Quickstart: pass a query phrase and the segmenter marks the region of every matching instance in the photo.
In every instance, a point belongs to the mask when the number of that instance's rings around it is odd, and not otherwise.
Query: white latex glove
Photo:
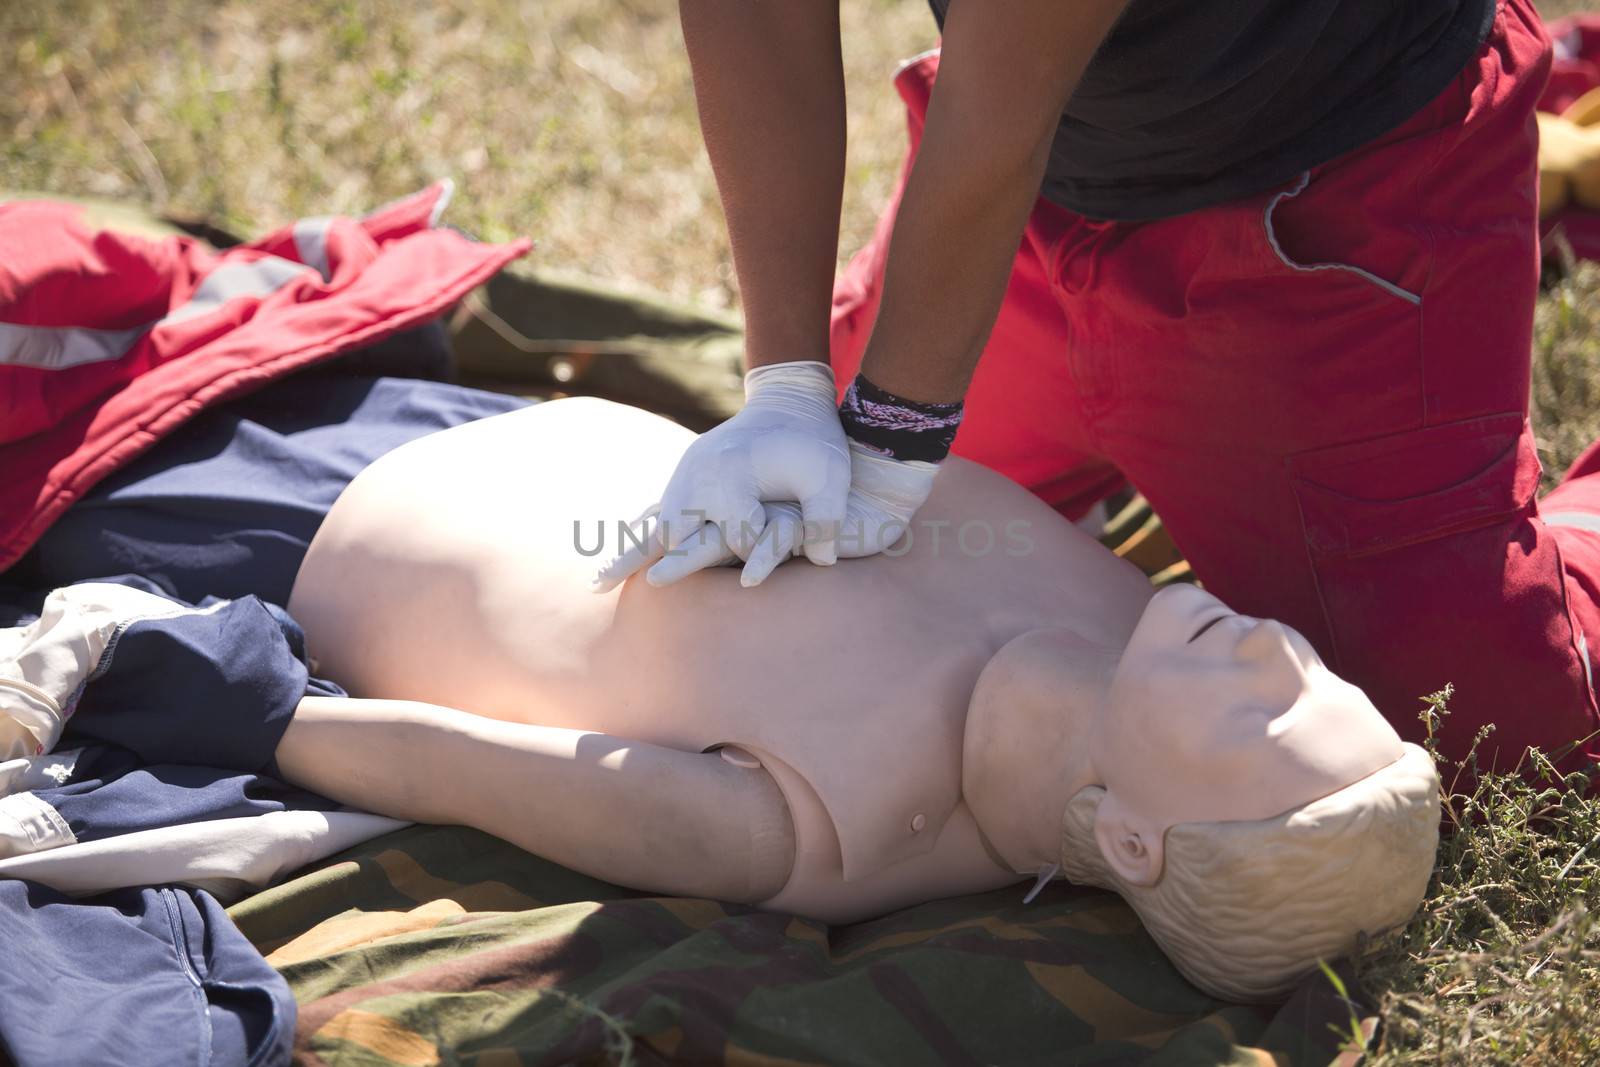
[[[852,467],[837,410],[833,375],[829,365],[812,360],[757,367],[745,376],[746,404],[736,415],[699,437],[684,453],[657,506],[646,513],[648,539],[643,547],[627,550],[603,567],[595,581],[596,591],[608,590],[653,561],[646,580],[662,586],[722,560],[726,549],[743,559],[752,553],[768,522],[764,502],[797,502],[808,536],[799,538],[801,551],[814,563],[830,566],[837,557],[834,537],[844,521]]]
[[[939,464],[916,461],[900,461],[874,453],[854,442],[849,442],[852,476],[845,517],[835,542],[839,558],[857,558],[876,554],[895,545],[909,528],[910,522],[931,491]],[[597,591],[609,590],[646,564],[657,560],[647,576],[652,584],[665,585],[704,567],[731,564],[741,559],[710,527],[665,557],[658,534],[658,516],[653,509],[638,521],[639,547],[631,549],[605,568],[595,582]],[[747,588],[758,584],[783,562],[802,554],[807,525],[801,508],[789,502],[763,503],[763,532],[747,556],[740,582]],[[658,569],[666,572],[663,580],[656,579]]]
[[[836,541],[839,558],[858,558],[877,554],[895,545],[905,535],[914,516],[930,494],[939,464],[927,462],[897,460],[871,451],[850,440],[852,478],[845,518]],[[804,527],[791,508],[778,519],[777,533],[763,537],[748,556],[740,581],[747,587],[760,583],[780,564],[798,553],[795,543]]]

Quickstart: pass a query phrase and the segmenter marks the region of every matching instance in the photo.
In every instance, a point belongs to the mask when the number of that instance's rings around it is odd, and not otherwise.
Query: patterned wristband
[[[841,422],[848,437],[872,451],[900,461],[941,462],[949,452],[963,413],[963,403],[923,403],[905,399],[882,389],[858,373],[847,390],[839,409]]]

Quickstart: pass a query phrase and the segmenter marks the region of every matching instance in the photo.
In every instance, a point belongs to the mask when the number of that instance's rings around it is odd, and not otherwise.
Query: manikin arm
[[[280,771],[289,781],[343,803],[416,822],[470,825],[566,866],[615,883],[656,892],[752,903],[774,896],[787,881],[794,854],[794,831],[783,795],[765,769],[740,767],[714,754],[693,753],[591,733],[495,720],[411,701],[305,697],[275,753]]]

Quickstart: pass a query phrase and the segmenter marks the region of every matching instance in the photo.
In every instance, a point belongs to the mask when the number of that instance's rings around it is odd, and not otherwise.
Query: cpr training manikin
[[[848,922],[927,900],[1060,876],[1124,895],[1177,967],[1201,989],[1231,999],[1273,999],[1318,965],[1410,917],[1422,899],[1433,863],[1439,814],[1433,760],[1398,736],[1360,691],[1331,674],[1302,636],[1276,623],[1239,616],[1194,586],[1153,592],[1143,576],[1011,481],[959,458],[943,464],[930,500],[891,551],[826,567],[780,567],[758,588],[742,588],[736,568],[712,568],[660,589],[637,577],[600,596],[590,582],[625,526],[651,503],[694,435],[665,418],[599,400],[568,398],[421,437],[378,460],[346,488],[311,545],[289,602],[319,672],[348,688],[352,698],[306,696],[277,749],[278,768],[292,781],[343,802],[399,818],[473,825],[572,868],[637,889],[745,902],[831,922]]]

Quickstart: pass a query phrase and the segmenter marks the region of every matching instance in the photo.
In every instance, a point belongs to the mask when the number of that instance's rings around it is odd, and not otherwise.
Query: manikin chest
[[[596,530],[636,516],[664,482],[689,435],[661,419],[601,401],[561,401],[451,430],[404,446],[367,469],[342,495],[311,547],[290,603],[322,672],[358,695],[422,700],[504,719],[599,732],[695,751],[730,743],[778,758],[807,780],[837,826],[846,880],[926,850],[959,801],[966,708],[979,673],[1002,644],[1031,629],[1064,626],[1100,643],[1125,641],[1149,591],[1141,577],[1012,483],[968,463],[949,462],[900,555],[842,561],[831,569],[788,563],[757,588],[744,590],[732,568],[703,572],[672,586],[654,589],[637,577],[609,595],[588,590],[599,559]],[[513,479],[484,456],[523,456],[527,472]]]
[[[378,583],[364,611],[332,628],[324,618],[304,622],[320,669],[357,695],[423,700],[497,718],[597,732],[695,752],[732,744],[781,759],[811,786],[836,826],[846,880],[930,848],[960,798],[962,748],[967,708],[978,675],[1001,644],[1050,620],[1041,612],[1010,607],[990,612],[948,610],[928,596],[878,596],[851,579],[852,570],[884,573],[868,561],[845,561],[826,573],[793,563],[756,590],[741,589],[733,570],[697,575],[664,590],[631,581],[617,597],[597,597],[575,583],[558,592],[541,566],[527,573],[513,557],[463,576],[440,580],[426,567],[404,567],[407,583]],[[352,566],[341,575],[342,584],[369,585]]]

